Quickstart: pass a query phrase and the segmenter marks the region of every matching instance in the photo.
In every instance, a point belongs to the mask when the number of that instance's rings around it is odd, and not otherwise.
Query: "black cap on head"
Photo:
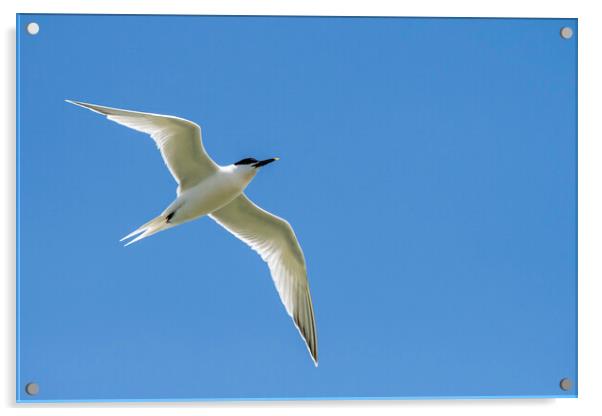
[[[245,158],[233,164],[236,165],[248,165],[253,164],[258,162],[256,159],[252,158]]]
[[[233,164],[235,165],[251,165],[256,168],[258,168],[266,165],[272,162],[279,160],[279,158],[275,157],[277,158],[272,158],[259,161],[254,158],[245,158]]]

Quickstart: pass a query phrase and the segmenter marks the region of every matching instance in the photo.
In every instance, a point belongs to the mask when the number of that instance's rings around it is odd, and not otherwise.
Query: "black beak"
[[[263,160],[256,163],[252,165],[253,167],[258,168],[266,165],[275,161],[279,160],[279,158],[272,158],[264,160]]]

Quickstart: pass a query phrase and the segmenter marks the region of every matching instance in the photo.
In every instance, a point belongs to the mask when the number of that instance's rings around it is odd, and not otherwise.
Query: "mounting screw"
[[[37,383],[33,382],[30,382],[32,383],[28,383],[25,387],[25,390],[28,395],[33,396],[37,395],[39,392],[39,386]]]
[[[36,35],[39,33],[40,27],[38,23],[34,22],[31,22],[27,24],[26,28],[27,32],[31,35]]]
[[[564,391],[567,391],[571,389],[572,387],[572,382],[570,378],[565,378],[561,379],[559,384],[561,389]]]
[[[569,27],[564,27],[560,30],[560,34],[563,39],[571,39],[573,36],[573,30]]]

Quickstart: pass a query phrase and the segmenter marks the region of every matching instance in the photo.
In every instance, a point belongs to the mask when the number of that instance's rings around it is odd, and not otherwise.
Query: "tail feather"
[[[121,239],[119,240],[122,242],[131,238],[135,237],[134,239],[126,243],[125,246],[127,246],[140,240],[150,236],[160,231],[164,230],[173,226],[172,224],[168,223],[166,218],[163,216],[159,216],[144,224],[137,229]]]
[[[145,231],[153,222],[157,221],[158,218],[153,218],[153,219],[146,223],[142,225],[134,231],[119,240],[121,242],[122,242],[132,237]]]

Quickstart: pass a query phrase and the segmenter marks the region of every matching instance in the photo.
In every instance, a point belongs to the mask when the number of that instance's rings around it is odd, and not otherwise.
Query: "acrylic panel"
[[[221,16],[17,15],[17,212],[17,400],[21,402],[86,401],[148,401],[496,397],[577,397],[577,19],[390,18]],[[137,235],[146,237],[126,247],[120,239],[144,224]],[[126,113],[113,108],[156,114]]]

